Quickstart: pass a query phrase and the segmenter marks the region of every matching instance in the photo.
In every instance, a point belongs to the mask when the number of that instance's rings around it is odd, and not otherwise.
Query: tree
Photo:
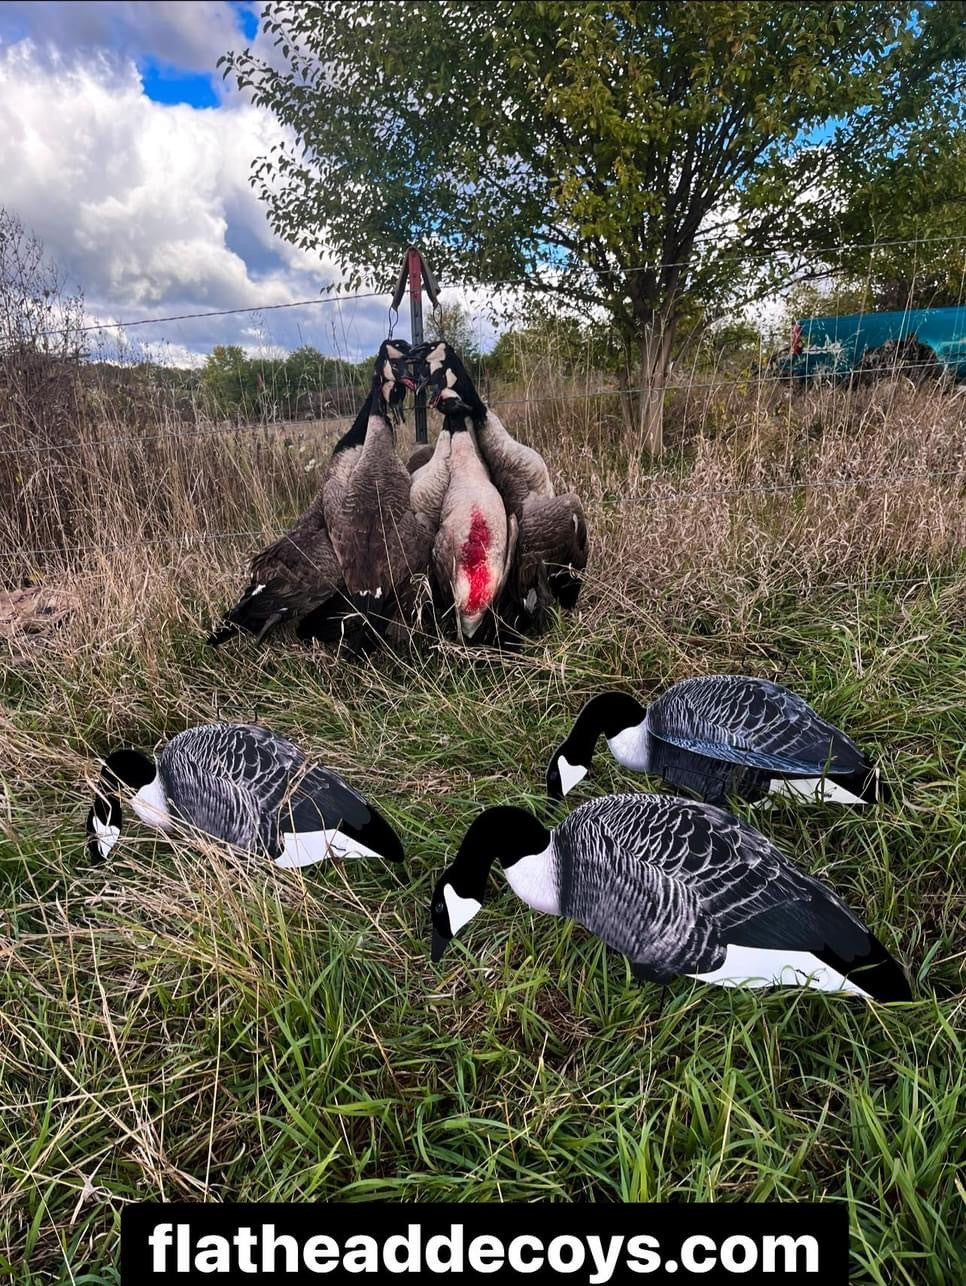
[[[441,274],[492,283],[525,282],[589,316],[608,316],[627,350],[622,376],[626,420],[653,452],[661,448],[664,383],[678,322],[684,312],[709,316],[768,291],[794,271],[804,250],[835,239],[835,214],[846,205],[850,149],[890,150],[893,129],[930,111],[958,130],[964,111],[961,79],[954,74],[964,43],[945,10],[963,11],[960,3],[643,2],[413,3],[409,1],[304,3],[264,4],[262,26],[278,47],[271,64],[247,49],[225,56],[225,71],[286,127],[289,137],[254,165],[253,176],[277,233],[307,249],[333,249],[350,283],[389,286],[401,250],[411,239],[420,241]]]
[[[87,352],[83,295],[67,291],[64,276],[48,255],[42,242],[12,213],[0,207],[0,418],[8,427],[23,426],[34,439],[65,440],[77,431],[81,394],[78,369]]]

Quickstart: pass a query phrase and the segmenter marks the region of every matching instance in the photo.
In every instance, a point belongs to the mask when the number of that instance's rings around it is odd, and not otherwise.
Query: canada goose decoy
[[[227,613],[221,626],[207,637],[206,644],[217,647],[242,631],[254,634],[259,642],[277,625],[289,619],[303,619],[298,634],[303,638],[323,636],[327,617],[342,615],[348,607],[342,571],[326,526],[323,498],[327,482],[347,474],[360,455],[372,413],[378,414],[383,403],[391,416],[396,414],[406,395],[409,374],[399,367],[409,348],[405,341],[384,341],[376,358],[374,382],[353,423],[334,448],[332,463],[312,504],[292,528],[251,560],[249,584],[236,605]]]
[[[362,434],[354,427],[336,445],[329,473],[322,487],[323,510],[330,539],[341,568],[347,595],[354,607],[370,620],[385,623],[399,611],[405,619],[413,590],[413,576],[427,570],[432,538],[411,509],[411,475],[397,454],[389,413],[397,388],[412,383],[404,358],[409,346],[402,341],[386,341],[377,360],[367,424]]]
[[[555,495],[546,463],[538,451],[513,438],[493,411],[483,402],[457,353],[444,340],[412,350],[414,362],[422,371],[422,380],[428,382],[432,393],[432,406],[445,416],[460,413],[471,417],[477,434],[479,450],[508,511],[521,520],[524,501],[530,496],[548,498]]]
[[[497,603],[508,575],[516,545],[517,519],[508,514],[478,450],[471,418],[462,414],[446,416],[443,433],[449,437],[448,483],[443,498],[432,553],[435,586],[440,600],[454,603],[463,637],[471,639]]]
[[[527,810],[513,807],[491,808],[478,816],[466,832],[456,858],[436,885],[431,906],[433,959],[439,959],[448,943],[480,910],[490,866],[498,859],[515,894],[535,911],[572,918],[628,959],[638,980],[664,984],[681,975],[724,986],[797,985],[832,992],[849,992],[882,1001],[911,999],[911,988],[900,966],[847,906],[824,884],[794,867],[759,832],[717,807],[664,795],[631,794],[598,798],[581,805],[551,832]]]
[[[561,798],[589,772],[597,740],[603,734],[616,761],[629,770],[661,776],[672,786],[691,790],[709,802],[722,804],[729,795],[753,804],[769,794],[858,805],[876,802],[881,792],[877,769],[848,736],[821,718],[802,698],[770,680],[741,676],[708,676],[681,680],[648,707],[627,694],[611,691],[594,696],[581,710],[567,738],[556,749],[547,768],[547,789],[551,798]]]
[[[92,859],[105,858],[121,834],[122,816],[118,790],[122,785],[134,792],[130,801],[133,812],[147,825],[165,831],[181,822],[246,852],[264,853],[282,867],[307,866],[330,856],[379,856],[398,863],[403,860],[403,848],[393,829],[372,805],[329,768],[309,765],[303,752],[290,742],[262,727],[240,724],[218,723],[189,728],[170,739],[156,761],[134,749],[115,750],[104,762],[99,788],[87,819],[88,846]]]

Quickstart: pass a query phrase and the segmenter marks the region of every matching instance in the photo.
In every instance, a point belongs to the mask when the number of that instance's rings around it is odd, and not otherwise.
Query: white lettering
[[[584,1244],[579,1238],[569,1235],[563,1235],[554,1238],[549,1245],[547,1253],[547,1263],[554,1271],[566,1273],[579,1271],[583,1267],[586,1257],[586,1250]],[[563,1253],[565,1249],[570,1251],[565,1260]]]
[[[467,1256],[470,1267],[475,1271],[481,1273],[490,1273],[498,1271],[503,1266],[505,1253],[502,1242],[499,1238],[489,1235],[481,1235],[473,1239],[468,1247]]]
[[[518,1273],[526,1273],[539,1271],[543,1267],[544,1259],[542,1254],[536,1254],[526,1259],[523,1258],[521,1253],[525,1246],[539,1252],[543,1250],[543,1244],[539,1238],[531,1235],[522,1235],[513,1239],[508,1248],[507,1260],[511,1268]]]
[[[613,1275],[624,1240],[624,1236],[612,1236],[609,1240],[609,1248],[605,1254],[602,1237],[590,1235],[587,1240],[594,1266],[594,1271],[590,1275],[588,1279],[592,1286],[599,1286],[610,1281]]]
[[[167,1250],[172,1244],[171,1234],[172,1228],[171,1222],[155,1226],[147,1239],[149,1245],[152,1249],[152,1270],[155,1274],[166,1272]]]

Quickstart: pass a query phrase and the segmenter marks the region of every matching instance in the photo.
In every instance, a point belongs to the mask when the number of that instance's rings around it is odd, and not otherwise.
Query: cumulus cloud
[[[325,285],[340,280],[337,266],[325,257],[298,250],[275,237],[249,181],[250,163],[277,140],[280,128],[268,113],[238,99],[227,110],[156,103],[145,96],[135,62],[102,53],[79,58],[40,47],[30,38],[0,46],[0,167],[5,176],[2,203],[42,238],[51,255],[85,293],[96,320],[271,305],[318,297]],[[385,332],[386,305],[377,299],[352,304],[328,304],[253,317],[209,319],[136,332],[149,343],[162,338],[195,352],[218,342],[240,342],[250,347],[307,343],[355,358],[373,350]]]
[[[34,0],[29,4],[4,5],[0,23],[0,35],[11,41],[29,38],[42,57],[53,58],[56,53],[103,57],[106,50],[117,60],[137,58],[147,51],[158,61],[193,71],[213,72],[217,59],[239,39],[236,11],[219,0],[152,0],[151,4],[136,0],[101,0],[97,3],[77,3],[72,0]]]

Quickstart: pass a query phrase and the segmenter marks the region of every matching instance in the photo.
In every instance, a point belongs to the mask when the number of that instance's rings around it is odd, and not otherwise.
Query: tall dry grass
[[[491,390],[511,429],[544,451],[556,481],[584,497],[594,547],[580,606],[524,651],[505,656],[448,645],[353,662],[284,638],[204,649],[201,638],[240,583],[246,557],[293,518],[315,492],[339,424],[228,431],[159,414],[130,423],[104,406],[53,451],[0,456],[0,583],[7,589],[32,580],[75,590],[75,613],[52,632],[0,641],[0,1270],[25,1283],[113,1280],[120,1209],[144,1197],[228,1199],[822,1199],[849,1203],[856,1280],[911,1286],[955,1280],[962,1093],[963,723],[966,608],[963,395],[893,383],[855,392],[688,379],[669,393],[667,458],[653,465],[624,437],[617,405],[598,374],[569,379],[547,364],[529,386]],[[787,681],[877,754],[898,798],[870,814],[783,809],[753,818],[793,860],[833,882],[912,971],[921,999],[911,1006],[864,1008],[835,997],[739,994],[682,983],[664,1008],[578,927],[530,915],[494,890],[486,909],[440,971],[427,961],[427,897],[471,816],[480,805],[541,800],[545,758],[588,693],[616,683],[646,694],[685,674],[730,670]],[[404,872],[371,863],[268,872],[209,842],[158,840],[131,822],[105,866],[88,865],[82,831],[99,754],[124,741],[147,748],[185,726],[216,717],[263,720],[369,792],[406,839]],[[586,792],[649,787],[601,757]]]

